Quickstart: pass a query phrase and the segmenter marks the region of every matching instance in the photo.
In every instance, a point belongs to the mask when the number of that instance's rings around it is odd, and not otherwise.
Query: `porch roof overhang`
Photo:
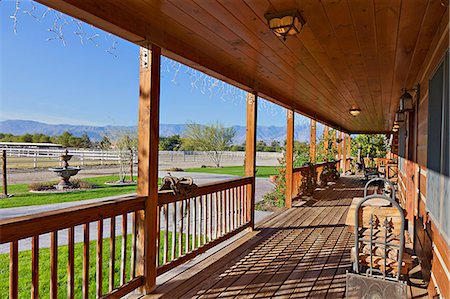
[[[162,54],[248,91],[255,91],[260,96],[346,132],[373,133],[390,132],[403,87],[411,88],[418,80],[418,73],[442,18],[448,9],[435,0],[422,1],[378,0],[367,1],[351,0],[346,1],[288,0],[281,1],[265,0],[228,1],[128,0],[37,0],[41,3],[84,21],[139,45],[146,46],[152,43],[162,47]],[[301,33],[284,41],[269,30],[264,14],[297,9],[307,21]],[[353,105],[363,110],[358,117],[351,116],[348,111]]]

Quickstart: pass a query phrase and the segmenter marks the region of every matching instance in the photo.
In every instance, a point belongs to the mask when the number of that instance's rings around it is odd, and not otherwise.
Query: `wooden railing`
[[[293,196],[294,198],[300,195],[299,193],[300,185],[301,187],[303,177],[309,172],[309,166],[304,166],[302,167],[297,167],[293,169],[293,178],[292,182],[293,186]],[[326,165],[333,165],[338,169],[339,169],[340,161],[332,161],[330,162],[324,162],[315,164],[314,167],[316,174],[316,182],[320,182],[320,176]]]
[[[84,298],[92,297],[93,288],[90,284],[90,268],[95,268],[95,297],[119,297],[130,292],[143,284],[145,278],[136,275],[136,214],[145,208],[145,197],[128,197],[121,199],[84,205],[0,221],[0,244],[10,243],[9,266],[10,277],[9,290],[9,298],[15,298],[28,296],[30,289],[19,290],[19,242],[31,238],[31,260],[27,259],[20,262],[29,262],[31,271],[31,298],[45,297],[39,292],[40,281],[39,277],[40,271],[50,271],[49,292],[49,298],[65,297],[73,298],[76,290],[80,290]],[[57,269],[60,263],[67,267],[67,278],[63,282]],[[49,250],[49,260],[39,260],[42,250]],[[40,239],[50,244],[49,249],[39,248]],[[81,255],[82,262],[76,266],[82,267],[81,273],[75,271],[75,264]],[[95,245],[91,243],[91,228],[96,230]],[[67,294],[61,294],[60,288],[67,283]],[[80,285],[75,286],[76,277],[82,276]],[[75,248],[76,241],[82,241],[82,246]],[[58,247],[58,243],[67,243],[67,248],[62,246]],[[89,251],[92,244],[95,248],[95,253]],[[103,277],[103,273],[108,273],[108,280]],[[58,238],[67,234],[67,240]],[[102,264],[105,257],[108,261],[107,265]],[[67,255],[67,260],[62,261],[62,257]],[[131,240],[127,237],[131,230]],[[118,249],[116,243],[121,243]],[[89,256],[95,254],[95,259]],[[20,250],[27,250],[26,246]]]
[[[0,245],[9,244],[9,298],[27,297],[31,293],[31,298],[47,297],[54,298],[61,297],[74,298],[76,292],[84,298],[93,297],[102,298],[123,296],[144,284],[144,277],[136,274],[138,263],[144,262],[137,259],[139,233],[138,218],[144,215],[146,197],[134,196],[120,199],[89,204],[42,213],[8,219],[0,221]],[[187,198],[160,192],[158,200],[159,214],[159,237],[157,241],[158,255],[155,265],[158,274],[164,273],[238,233],[251,225],[249,192],[255,182],[250,176],[200,186]],[[19,274],[19,268],[23,268],[23,263],[29,263],[28,269],[29,282]],[[7,273],[8,264],[3,264],[0,269],[0,273]],[[23,251],[31,252],[28,256],[19,259],[19,254]],[[41,281],[45,276],[49,276],[49,282]],[[29,288],[19,287],[27,284],[31,286],[31,291]],[[48,254],[49,258],[45,260],[41,257]],[[95,267],[95,278],[92,272]],[[67,274],[61,276],[61,271]]]
[[[216,183],[199,186],[194,194],[190,194],[188,198],[175,196],[171,193],[159,193],[159,207],[160,211],[159,224],[160,241],[158,245],[159,256],[158,261],[158,274],[163,273],[201,253],[240,232],[250,226],[248,189],[252,186],[254,180],[250,177],[238,178]]]

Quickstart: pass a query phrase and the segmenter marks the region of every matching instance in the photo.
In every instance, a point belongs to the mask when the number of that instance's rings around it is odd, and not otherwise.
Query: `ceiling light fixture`
[[[349,111],[350,114],[355,117],[359,115],[361,113],[361,109],[360,109],[356,107],[352,107]]]
[[[299,33],[306,22],[297,10],[291,10],[287,11],[278,13],[268,13],[264,15],[268,22],[269,29],[273,32],[278,36],[283,37],[284,42],[288,36],[295,35]]]

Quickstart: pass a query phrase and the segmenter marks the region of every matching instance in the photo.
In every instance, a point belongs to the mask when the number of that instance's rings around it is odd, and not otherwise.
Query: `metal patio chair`
[[[347,298],[406,298],[406,283],[400,280],[402,272],[403,256],[405,245],[404,228],[405,230],[405,221],[403,210],[399,205],[395,199],[395,189],[391,182],[383,178],[376,178],[371,180],[365,185],[364,192],[364,198],[357,205],[355,211],[355,246],[352,252],[353,266],[353,273],[347,273],[346,290]],[[390,196],[383,194],[376,194],[368,195],[368,187],[373,184],[381,181],[390,186]],[[362,206],[372,200],[381,201],[386,201],[390,205],[377,207],[369,205]],[[368,227],[365,227],[364,217],[366,216],[363,210],[364,206],[370,211],[368,222]],[[394,211],[398,212],[398,216],[388,215]],[[401,227],[397,228],[394,225]]]

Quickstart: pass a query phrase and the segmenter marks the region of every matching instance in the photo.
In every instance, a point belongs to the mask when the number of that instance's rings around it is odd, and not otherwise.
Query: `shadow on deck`
[[[247,233],[225,246],[220,250],[187,269],[173,269],[179,272],[160,284],[153,294],[144,298],[184,298],[188,297],[201,298],[231,297],[248,298],[290,297],[301,298],[345,298],[345,279],[346,271],[351,269],[350,250],[354,242],[353,236],[345,225],[345,218],[353,197],[361,197],[363,193],[363,184],[359,177],[343,177],[334,185],[316,192],[313,198],[305,203],[298,203],[291,209],[283,210],[259,225],[255,231]]]

